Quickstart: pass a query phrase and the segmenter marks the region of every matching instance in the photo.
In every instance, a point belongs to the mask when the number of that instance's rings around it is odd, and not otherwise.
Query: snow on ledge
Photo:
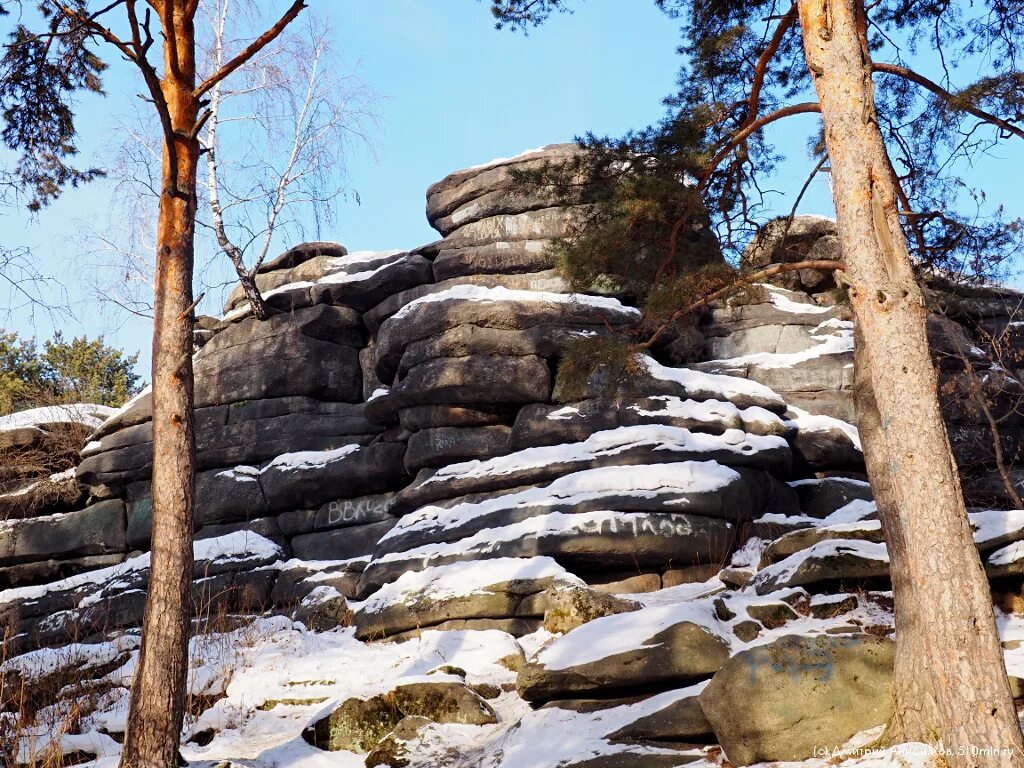
[[[74,403],[40,407],[26,410],[0,417],[0,431],[6,431],[29,427],[37,427],[50,424],[79,424],[94,429],[119,411],[114,408],[98,404]]]
[[[616,428],[593,433],[585,441],[528,448],[507,455],[485,460],[475,460],[449,465],[440,469],[423,481],[423,486],[455,479],[463,479],[504,476],[517,471],[540,468],[554,464],[582,462],[602,457],[615,455],[636,448],[647,448],[653,451],[703,453],[721,451],[750,456],[761,452],[788,447],[788,442],[780,436],[764,436],[748,434],[738,429],[727,429],[722,435],[694,432],[685,428],[666,425],[651,424]],[[647,467],[635,467],[639,478]]]
[[[574,504],[589,500],[601,499],[610,495],[650,499],[667,492],[677,492],[682,498],[665,503],[666,511],[685,513],[687,501],[685,494],[717,492],[740,480],[739,473],[712,460],[657,464],[616,466],[588,469],[564,475],[545,486],[534,487],[473,502],[464,501],[448,507],[429,505],[421,507],[399,519],[395,527],[381,538],[381,543],[414,530],[427,530],[437,527],[450,529],[489,513],[526,507],[547,507]]]
[[[773,404],[780,408],[784,408],[786,404],[783,398],[767,386],[741,377],[706,373],[686,368],[670,368],[659,363],[651,357],[642,356],[640,362],[651,376],[661,381],[668,381],[676,383],[691,391],[706,391],[715,393],[717,399],[732,400],[738,397],[756,398]]]
[[[486,303],[501,302],[520,302],[551,303],[565,305],[584,305],[619,313],[623,318],[638,319],[641,313],[638,309],[626,306],[614,298],[574,293],[559,293],[506,288],[501,286],[487,287],[476,285],[457,285],[439,292],[425,295],[410,302],[390,317],[394,319],[399,319],[408,315],[418,306],[429,303],[452,301],[469,301]]]
[[[479,561],[468,561],[439,566],[433,566],[420,571],[403,573],[397,580],[384,586],[357,607],[361,611],[376,612],[393,605],[403,604],[410,605],[423,598],[435,601],[481,593],[491,586],[521,580],[535,580],[547,578],[558,578],[582,585],[582,581],[568,572],[552,558],[544,556],[531,558],[501,558]]]
[[[79,574],[46,584],[14,588],[0,591],[0,605],[19,600],[39,599],[50,593],[74,589],[80,587],[101,586],[119,577],[149,568],[151,553],[146,553],[116,565]],[[223,536],[196,541],[192,544],[195,562],[206,561],[229,562],[243,560],[254,557],[264,557],[283,558],[283,552],[275,543],[254,532],[242,530],[233,532]]]

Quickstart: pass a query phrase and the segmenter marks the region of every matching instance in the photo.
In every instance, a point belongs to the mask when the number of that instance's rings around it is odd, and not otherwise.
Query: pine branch
[[[933,81],[906,67],[891,64],[875,62],[872,66],[873,71],[898,76],[915,83],[936,95],[954,110],[965,112],[985,122],[997,127],[1007,135],[1015,135],[1020,138],[1024,139],[1024,130],[1003,119],[989,113],[959,98]]]
[[[651,347],[667,330],[675,321],[704,307],[746,286],[776,275],[807,269],[814,269],[826,271],[840,271],[845,270],[845,265],[842,261],[824,260],[808,260],[798,262],[774,264],[766,268],[740,278],[728,285],[707,295],[683,308],[675,311],[667,321],[662,324],[648,340],[639,346],[646,349]]]

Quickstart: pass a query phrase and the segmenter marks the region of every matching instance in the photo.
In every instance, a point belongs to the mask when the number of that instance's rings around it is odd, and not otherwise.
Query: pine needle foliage
[[[654,0],[680,26],[682,59],[676,92],[665,99],[666,115],[660,123],[620,138],[582,137],[581,142],[601,157],[592,164],[594,185],[628,177],[628,182],[612,189],[575,242],[559,251],[568,274],[583,285],[605,275],[642,301],[668,290],[679,262],[686,262],[685,243],[670,254],[668,232],[697,211],[690,197],[707,207],[706,225],[718,235],[723,251],[733,262],[764,219],[770,177],[782,157],[765,139],[763,128],[775,121],[816,111],[810,75],[804,60],[796,8],[787,0]],[[1024,253],[1024,224],[987,199],[983,180],[971,175],[975,161],[1004,141],[1024,141],[1024,73],[1020,62],[1024,27],[1023,0],[982,0],[972,3],[943,0],[878,0],[867,5],[868,43],[874,62],[878,118],[902,193],[901,216],[915,261],[923,273],[940,273],[981,280],[1004,277],[1014,258]],[[549,15],[573,10],[567,0],[493,0],[491,9],[499,24],[522,30],[543,23]],[[825,155],[819,120],[807,133],[810,168],[817,167]],[[929,51],[928,67],[938,58],[938,72],[921,73],[912,68]],[[635,247],[630,239],[636,234],[645,247]]]

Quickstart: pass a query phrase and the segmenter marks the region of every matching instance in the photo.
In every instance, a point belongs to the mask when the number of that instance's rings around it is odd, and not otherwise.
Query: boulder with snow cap
[[[522,697],[532,702],[592,695],[607,695],[610,690],[664,686],[709,677],[724,665],[730,654],[730,645],[707,603],[661,606],[650,606],[637,611],[595,619],[560,637],[545,647],[520,670],[516,687]]]
[[[729,760],[735,765],[747,765],[764,761],[798,761],[814,757],[817,749],[838,747],[860,731],[889,722],[892,704],[890,685],[893,662],[893,642],[873,635],[821,636],[808,637],[790,636],[741,652],[728,661],[699,696],[702,708]]]
[[[540,557],[529,559],[506,558],[428,568],[420,572],[410,572],[377,590],[360,605],[354,616],[357,638],[382,638],[415,628],[433,626],[449,620],[517,618],[521,616],[520,607],[526,598],[544,591],[557,579],[576,580],[550,558]],[[543,607],[539,605],[531,614],[539,618],[543,613]]]
[[[835,582],[839,583],[875,579],[889,579],[889,560],[885,545],[870,541],[838,538],[823,540],[791,555],[759,571],[751,582],[757,593],[762,595],[788,587],[814,585]]]

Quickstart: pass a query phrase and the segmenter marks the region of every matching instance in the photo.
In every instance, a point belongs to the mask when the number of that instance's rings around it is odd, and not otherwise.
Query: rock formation
[[[245,631],[260,634],[230,674],[203,664],[192,694],[205,703],[184,735],[187,759],[277,764],[324,749],[364,753],[366,765],[671,766],[725,750],[734,764],[809,757],[886,720],[892,627],[886,552],[867,482],[852,407],[853,328],[829,275],[796,273],[779,285],[760,285],[713,306],[701,322],[702,360],[680,367],[668,348],[638,359],[636,374],[618,388],[594,379],[569,390],[559,384],[559,361],[568,343],[633,329],[640,313],[615,297],[571,293],[545,246],[568,233],[576,201],[514,184],[516,171],[574,156],[575,145],[558,145],[452,174],[428,189],[426,215],[444,239],[409,252],[351,252],[331,242],[299,245],[263,267],[256,280],[275,314],[264,323],[253,318],[239,290],[229,297],[222,316],[196,322],[197,488],[195,598],[197,656],[210,657],[207,636],[242,645]],[[83,445],[71,491],[41,506],[19,505],[14,485],[0,499],[8,517],[0,531],[0,613],[7,631],[4,678],[37,684],[60,673],[98,682],[105,698],[54,747],[84,761],[117,749],[148,572],[151,451],[150,402],[145,393],[99,423]],[[968,376],[962,360],[997,394],[1008,448],[1020,441],[1013,400],[1022,384],[983,341],[1011,326],[1011,298],[994,290],[971,297],[948,289],[935,335],[949,381]],[[975,509],[971,519],[997,594],[1015,593],[1024,574],[1024,512]],[[755,266],[798,257],[839,258],[830,221],[800,217],[786,232],[771,224],[743,257]],[[995,466],[978,411],[950,393],[948,410],[959,457],[990,480]],[[40,435],[0,419],[0,445],[28,445]],[[17,743],[45,742],[39,727]],[[48,649],[65,649],[60,661],[45,661]],[[25,708],[0,700],[0,712]]]

